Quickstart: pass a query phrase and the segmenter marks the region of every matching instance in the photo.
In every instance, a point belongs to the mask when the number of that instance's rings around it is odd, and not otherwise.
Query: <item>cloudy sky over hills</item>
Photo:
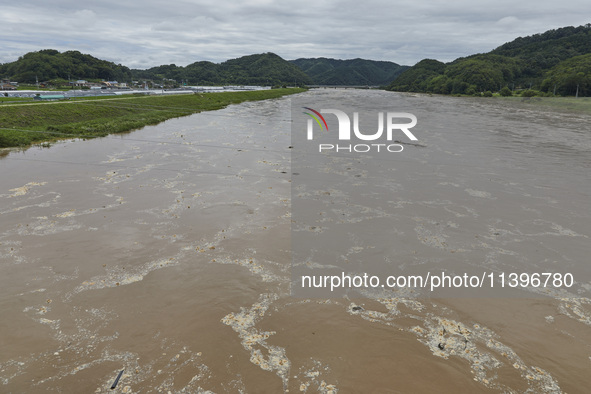
[[[525,36],[564,26],[575,26],[591,23],[591,2],[584,0],[549,1],[465,0],[446,2],[435,0],[408,2],[386,0],[350,1],[322,1],[251,0],[241,1],[173,0],[167,2],[148,0],[123,2],[119,0],[75,1],[23,0],[0,5],[0,63],[13,61],[25,53],[41,49],[76,50],[134,68],[146,68],[163,64],[185,65],[200,60],[219,62],[252,53],[273,52],[287,59],[305,57],[362,58],[393,61],[400,64],[412,65],[424,58],[433,58],[443,61],[450,61],[458,57],[488,51],[519,36]]]

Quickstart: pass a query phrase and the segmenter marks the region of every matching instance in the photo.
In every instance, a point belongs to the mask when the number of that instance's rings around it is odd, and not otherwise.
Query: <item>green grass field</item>
[[[0,104],[7,103],[15,101],[29,101],[33,102],[33,98],[12,97],[10,97],[0,96]]]
[[[304,91],[298,88],[286,88],[269,90],[156,96],[134,95],[75,99],[67,101],[45,102],[23,102],[0,103],[0,148],[11,147],[25,147],[32,144],[70,138],[91,138],[138,129],[144,126],[157,124],[168,119],[205,111],[220,109],[232,104],[248,101],[271,99]]]

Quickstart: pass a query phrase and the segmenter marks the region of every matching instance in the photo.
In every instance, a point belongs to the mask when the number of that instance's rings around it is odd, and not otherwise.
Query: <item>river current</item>
[[[90,140],[64,141],[49,147],[9,152],[0,161],[0,392],[79,392],[294,393],[496,392],[585,393],[591,364],[591,277],[589,266],[591,227],[591,116],[540,109],[525,102],[403,94],[382,91],[326,89],[274,100],[247,103],[175,119],[126,134]],[[573,286],[558,288],[531,287],[435,297],[396,289],[358,289],[331,295],[296,290],[299,268],[323,270],[329,268],[399,274],[425,268],[453,273],[555,272],[573,274]],[[403,152],[378,156],[316,154],[300,149],[302,141],[293,138],[295,113],[304,106],[320,110],[342,105],[367,114],[382,108],[417,115],[416,144],[400,136]],[[122,375],[114,391],[110,387],[121,370]]]

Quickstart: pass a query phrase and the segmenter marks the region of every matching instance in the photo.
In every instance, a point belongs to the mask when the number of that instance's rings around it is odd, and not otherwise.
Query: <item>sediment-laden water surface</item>
[[[357,182],[325,185],[327,190],[294,189],[295,177],[306,174],[292,169],[291,98],[249,103],[172,120],[125,135],[56,144],[50,148],[9,153],[0,160],[0,392],[64,392],[311,393],[400,392],[585,392],[591,363],[591,283],[586,276],[591,222],[591,137],[589,116],[543,112],[480,99],[420,96],[376,91],[327,90],[306,92],[297,97],[313,108],[327,108],[326,103],[346,101],[370,112],[377,101],[417,116],[417,145],[407,145],[388,168],[336,157],[320,166],[310,160],[310,168]],[[439,299],[408,297],[398,291],[363,292],[331,298],[292,297],[292,245],[291,231],[314,234],[336,226],[335,216],[358,229],[339,253],[345,259],[378,257],[398,268],[426,261],[455,269],[528,269],[558,264],[575,274],[576,286],[544,295]],[[291,210],[292,192],[310,203],[310,220],[323,213],[320,226],[301,227]],[[381,226],[392,242],[377,248],[364,243],[363,231]],[[114,390],[110,387],[121,370],[123,374]]]

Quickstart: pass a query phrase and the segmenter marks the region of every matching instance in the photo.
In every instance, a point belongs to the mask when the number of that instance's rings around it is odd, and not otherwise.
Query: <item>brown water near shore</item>
[[[395,94],[391,92],[336,90],[300,94],[312,107],[329,99],[364,103],[388,99],[394,108],[415,113],[419,119],[417,130],[424,148],[407,147],[409,162],[400,161],[388,187],[398,194],[389,197],[391,211],[359,223],[360,230],[396,213],[398,241],[429,261],[459,255],[481,267],[505,268],[515,260],[530,266],[549,258],[579,274],[576,288],[543,298],[527,297],[411,299],[396,293],[373,293],[329,299],[292,297],[290,293],[292,248],[290,98],[243,104],[172,120],[125,135],[56,144],[49,149],[32,148],[0,158],[0,393],[82,392],[363,393],[586,392],[591,364],[591,301],[586,293],[591,287],[585,265],[591,231],[591,139],[590,116],[542,112],[474,99]],[[480,130],[483,136],[455,149],[445,144],[447,131]],[[419,169],[420,182],[402,174],[404,164]],[[115,390],[109,390],[120,369],[125,371]],[[486,154],[496,158],[486,170],[482,170]],[[427,166],[434,156],[441,159],[432,170]],[[446,125],[433,113],[451,121]]]

